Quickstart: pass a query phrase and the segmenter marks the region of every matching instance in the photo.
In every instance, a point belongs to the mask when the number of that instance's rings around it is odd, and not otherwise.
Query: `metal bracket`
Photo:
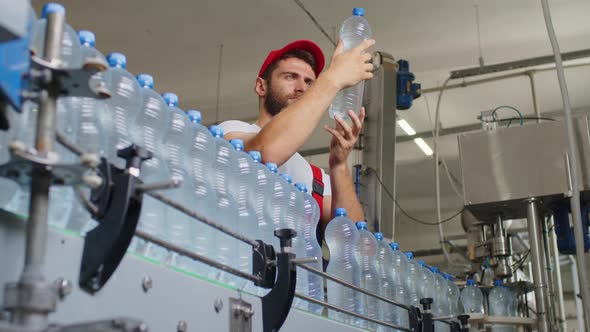
[[[99,169],[105,178],[102,185],[92,191],[91,200],[98,208],[92,216],[100,224],[86,235],[80,271],[79,285],[84,290],[92,294],[98,291],[105,285],[120,263],[134,235],[140,214],[143,194],[137,187],[142,183],[135,171],[140,169],[141,163],[152,156],[150,152],[136,145],[132,145],[127,148],[118,151],[118,156],[125,158],[127,162],[126,169],[122,170],[109,163],[103,158]]]
[[[276,263],[276,254],[273,246],[265,243],[261,240],[257,240],[260,246],[251,248],[253,249],[252,257],[253,261],[252,270],[252,274],[259,277],[259,282],[255,282],[255,285],[261,287],[268,289],[273,288],[275,284],[275,280],[277,272]]]
[[[421,331],[422,327],[421,326],[422,317],[420,309],[416,307],[412,306],[411,306],[408,311],[409,319],[409,328],[416,332]]]
[[[431,298],[424,298],[420,300],[420,302],[423,307],[422,315],[421,320],[421,331],[424,332],[434,332],[434,328],[433,317],[431,310],[432,302],[433,304],[433,299]]]
[[[298,234],[292,229],[278,229],[273,232],[280,239],[281,253],[277,254],[276,265],[278,272],[275,285],[271,291],[262,298],[263,320],[263,332],[274,332],[280,329],[287,317],[291,307],[295,292],[297,272],[295,264],[291,261],[295,258],[295,254],[291,253],[291,246],[292,238]]]
[[[252,320],[251,318],[254,314],[251,304],[241,299],[230,298],[230,306],[229,315],[230,331],[235,332],[252,332]]]

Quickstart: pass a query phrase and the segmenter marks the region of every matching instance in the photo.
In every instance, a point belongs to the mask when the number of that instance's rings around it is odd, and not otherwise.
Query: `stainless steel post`
[[[557,309],[555,305],[557,301],[556,298],[556,292],[555,288],[556,286],[553,279],[552,268],[551,254],[551,250],[549,242],[549,232],[547,226],[549,219],[542,218],[540,219],[541,225],[541,238],[544,250],[544,256],[545,260],[544,267],[544,276],[547,287],[548,293],[548,308],[547,306],[548,312],[547,313],[549,318],[550,326],[553,331],[553,327],[557,325],[556,322],[557,313],[558,307]]]
[[[561,273],[560,262],[560,257],[557,245],[557,236],[555,232],[555,222],[552,216],[553,231],[550,232],[550,242],[553,254],[553,262],[555,274],[556,284],[557,291],[556,292],[558,308],[557,312],[556,321],[560,328],[560,331],[567,331],[567,326],[565,309],[564,305],[563,288]]]
[[[578,268],[576,260],[572,255],[568,256],[571,263],[571,268],[572,278],[574,290],[574,299],[576,306],[576,312],[578,327],[578,331],[584,331],[585,327],[585,320],[583,302],[578,295],[581,294],[581,290],[578,275]]]
[[[549,332],[550,330],[549,318],[547,312],[548,307],[547,298],[547,286],[544,273],[544,265],[545,261],[543,253],[543,245],[541,241],[541,236],[539,228],[539,217],[537,200],[532,198],[527,201],[527,216],[530,245],[530,253],[532,265],[532,270],[536,303],[536,307],[538,326],[538,332]]]
[[[32,173],[31,192],[29,215],[26,230],[26,241],[25,264],[19,283],[6,286],[5,305],[7,309],[11,311],[11,322],[34,330],[46,328],[48,324],[48,313],[54,311],[57,299],[56,291],[52,284],[45,281],[42,271],[45,260],[49,190],[51,179],[50,170],[42,166],[35,166]],[[52,152],[55,133],[55,116],[59,87],[52,78],[50,82],[44,82],[45,88],[41,96],[36,132],[35,148],[39,156],[49,157]],[[44,58],[49,62],[54,63],[59,60],[59,55],[65,19],[64,12],[57,11],[48,14],[46,28]]]

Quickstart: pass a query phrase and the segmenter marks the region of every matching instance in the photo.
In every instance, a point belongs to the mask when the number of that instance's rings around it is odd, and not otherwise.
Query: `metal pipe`
[[[25,259],[23,271],[20,277],[18,290],[20,299],[17,307],[12,311],[11,322],[33,329],[44,329],[48,323],[48,314],[52,309],[46,308],[38,311],[34,306],[40,290],[50,287],[45,281],[42,271],[45,259],[47,236],[47,225],[49,194],[51,179],[51,173],[46,168],[39,166],[33,166],[31,186],[31,191],[29,213],[29,219],[26,226],[26,238]],[[53,150],[53,144],[55,136],[55,120],[59,87],[54,80],[50,82],[44,82],[45,88],[41,94],[40,108],[38,113],[35,142],[36,154],[47,158]],[[59,61],[60,49],[65,19],[64,13],[59,11],[48,14],[45,35],[44,59],[49,62]]]
[[[533,75],[534,75],[533,71],[530,71],[526,72],[530,82],[531,90],[533,105],[534,113],[537,118],[537,123],[541,123],[541,116],[540,111],[538,105],[538,100],[537,98],[535,84]]]
[[[409,310],[410,306],[400,303],[373,293],[369,291],[351,284],[343,280],[333,276],[324,272],[311,267],[304,264],[295,264],[302,268],[313,273],[320,275],[328,279],[347,287],[362,293],[369,296],[373,297],[387,303]]]
[[[327,307],[329,309],[335,310],[346,314],[355,317],[371,322],[375,323],[395,329],[401,331],[411,332],[415,332],[413,329],[407,328],[395,325],[379,320],[359,314],[355,312],[349,311],[329,303],[322,301],[316,299],[296,292],[295,296],[301,299],[309,302]]]
[[[522,76],[527,75],[528,72],[534,73],[538,73],[542,72],[551,71],[555,69],[555,67],[549,67],[551,68],[533,69],[529,70],[520,72],[496,76],[477,80],[469,81],[464,81],[460,83],[448,85],[444,86],[444,90],[449,90],[459,88],[464,88],[469,86],[482,84],[496,81],[506,79],[514,78]],[[438,87],[435,87],[421,90],[422,94],[440,91],[443,89],[443,85]],[[584,63],[578,64],[565,65],[564,68],[574,68],[581,67],[590,66],[590,63]]]
[[[553,226],[553,230],[550,234],[550,242],[553,254],[554,261],[553,263],[555,274],[557,290],[558,314],[556,317],[557,322],[560,327],[560,331],[567,331],[567,324],[564,303],[563,290],[563,286],[561,274],[561,270],[560,257],[557,245],[557,236],[555,230],[555,222],[552,216],[551,218]]]
[[[136,229],[135,235],[142,239],[153,243],[166,249],[170,250],[179,254],[204,263],[208,265],[237,276],[254,282],[261,280],[259,277],[246,273],[242,271],[220,263],[214,260],[202,255],[198,254],[175,245],[166,241],[160,239],[142,231]]]
[[[527,201],[527,213],[530,248],[530,253],[533,278],[536,303],[536,307],[538,326],[538,332],[550,332],[547,312],[547,287],[546,282],[544,279],[544,258],[542,248],[541,237],[539,229],[539,217],[538,213],[537,200],[532,198]]]
[[[583,226],[581,214],[580,193],[580,174],[578,160],[578,152],[577,145],[574,134],[574,129],[571,106],[562,63],[562,58],[557,39],[553,26],[551,18],[549,5],[547,0],[541,0],[545,22],[548,34],[554,54],[557,76],[561,93],[567,131],[568,149],[569,156],[571,160],[572,178],[572,196],[570,199],[570,207],[573,218],[574,233],[576,252],[578,263],[579,280],[582,286],[581,291],[585,316],[590,318],[590,291],[587,286],[588,285],[586,264],[584,250],[584,243]],[[588,325],[585,330],[590,330]]]
[[[554,326],[557,320],[556,318],[557,314],[557,309],[555,305],[556,301],[555,288],[555,284],[553,280],[552,269],[551,251],[548,238],[549,236],[547,225],[549,218],[545,219],[541,217],[541,238],[544,250],[545,263],[544,276],[546,283],[548,287],[548,314],[549,320],[551,324],[550,327]]]
[[[580,285],[578,277],[578,267],[576,261],[570,254],[568,257],[571,263],[572,278],[573,282],[574,292],[574,299],[576,307],[576,312],[578,327],[578,331],[584,331],[585,325],[585,319],[583,305],[582,301],[577,294],[580,294]]]
[[[187,215],[220,231],[234,238],[250,245],[254,248],[259,248],[259,243],[239,233],[238,233],[227,227],[219,224],[207,217],[197,212],[192,210],[177,202],[167,197],[156,192],[147,192],[148,195],[166,204],[171,206]]]

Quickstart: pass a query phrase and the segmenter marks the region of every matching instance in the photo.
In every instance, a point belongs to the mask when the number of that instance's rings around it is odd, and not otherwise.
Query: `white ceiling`
[[[87,29],[96,32],[98,49],[105,53],[119,50],[128,56],[129,70],[134,73],[145,72],[154,74],[158,91],[173,91],[179,95],[181,108],[196,108],[202,110],[205,123],[215,122],[220,46],[223,43],[218,119],[251,119],[257,115],[257,101],[253,92],[253,83],[262,61],[268,52],[296,39],[312,39],[321,46],[329,59],[333,46],[293,0],[210,1],[176,0],[166,2],[153,0],[64,0],[70,24],[76,29]],[[399,1],[301,0],[327,32],[332,34],[355,6],[363,6],[378,43],[373,50],[386,51],[395,57],[409,60],[417,81],[425,88],[438,87],[448,76],[449,70],[478,66],[478,43],[474,5],[479,4],[481,46],[485,63],[490,64],[552,54],[543,19],[540,0],[453,0],[441,1],[429,0]],[[526,114],[533,114],[529,80],[521,77],[482,85],[446,91],[441,104],[441,123],[443,128],[475,123],[478,112],[502,105],[512,105]],[[433,163],[411,142],[396,145],[399,162],[397,190],[400,202],[419,217],[433,219]],[[586,0],[550,0],[553,22],[563,52],[590,48],[590,2]],[[590,66],[566,71],[572,106],[579,109],[590,109]],[[555,72],[536,73],[535,79],[541,112],[556,111],[562,108]],[[400,235],[421,234],[417,242],[417,236],[405,237],[405,246],[414,249],[438,247],[438,240],[432,227],[416,225],[399,216],[396,228]],[[398,113],[419,132],[431,130],[425,101],[434,114],[437,93],[430,93],[417,100],[410,110]],[[460,174],[455,135],[441,139],[441,152],[447,156],[452,173]],[[443,214],[450,214],[460,208],[461,203],[443,177]],[[326,147],[330,137],[319,128],[303,149]],[[455,222],[445,225],[446,232],[461,233],[460,225]],[[38,12],[44,2],[35,0],[33,4]]]

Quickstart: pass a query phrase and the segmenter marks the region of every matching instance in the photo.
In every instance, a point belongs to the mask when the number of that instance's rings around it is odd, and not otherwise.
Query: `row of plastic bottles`
[[[336,209],[336,217],[326,226],[326,242],[330,251],[330,261],[327,272],[347,282],[400,303],[421,307],[418,300],[429,297],[433,299],[436,309],[433,313],[437,316],[459,314],[459,290],[450,275],[439,273],[438,269],[427,267],[423,261],[415,261],[411,252],[401,253],[398,243],[385,244],[381,233],[372,234],[368,231],[366,222],[361,221],[354,224],[346,215],[346,209]],[[328,302],[348,310],[400,326],[408,326],[408,312],[401,308],[355,291],[332,281],[328,281],[327,294]],[[377,329],[377,325],[330,309],[329,316],[335,319],[364,328]],[[379,324],[379,330],[388,330]]]
[[[501,280],[496,280],[493,287],[488,294],[488,316],[517,316],[517,307],[518,301],[516,296],[509,288],[505,286]],[[461,300],[465,314],[484,314],[484,296],[481,290],[475,284],[474,280],[468,278],[466,286],[461,292]],[[517,329],[513,326],[496,324],[491,326],[491,331],[498,332],[513,332]]]
[[[92,77],[94,81],[105,85],[112,92],[109,99],[70,97],[59,98],[57,110],[57,129],[86,152],[98,154],[120,168],[124,167],[124,160],[116,156],[117,151],[134,143],[153,152],[153,157],[142,165],[140,178],[147,183],[173,179],[181,181],[181,187],[162,192],[168,197],[196,211],[205,217],[252,238],[261,239],[278,247],[278,241],[272,232],[277,228],[294,228],[299,235],[293,244],[296,255],[304,257],[321,257],[321,249],[314,235],[319,218],[319,208],[303,183],[292,184],[289,175],[277,173],[277,164],[271,163],[261,164],[261,154],[256,151],[244,152],[242,140],[225,141],[222,129],[216,125],[206,128],[200,125],[201,113],[195,110],[185,112],[178,107],[178,97],[172,93],[160,94],[153,90],[154,80],[150,75],[142,74],[135,77],[126,70],[127,60],[123,54],[111,53],[106,58],[94,48],[95,35],[88,31],[76,32],[66,25],[62,39],[60,53],[63,67],[79,68],[85,59],[98,57],[106,60],[110,68]],[[150,197],[145,195],[138,227],[149,234],[160,237],[174,244],[215,259],[221,263],[251,273],[252,250],[246,245]],[[50,194],[49,224],[83,234],[94,225],[89,214],[75,197],[73,188],[65,186],[52,186]],[[251,283],[202,264],[168,252],[162,248],[134,239],[131,250],[157,261],[188,270],[242,288]],[[8,160],[8,143],[18,139],[31,148],[35,136],[37,104],[27,100],[22,113],[10,112],[12,128],[0,137],[1,141],[3,163]],[[29,188],[12,184],[11,190],[2,192],[0,202],[5,209],[24,215],[28,214]],[[33,25],[31,48],[33,53],[41,55],[46,18],[51,11],[65,11],[61,5],[47,4],[44,8],[42,18]],[[324,298],[321,278],[310,276],[300,270],[298,291],[320,300]],[[62,163],[75,162],[76,156],[56,143],[56,150]],[[321,269],[321,263],[315,263],[315,268]],[[307,307],[307,303],[296,303],[302,307]]]

